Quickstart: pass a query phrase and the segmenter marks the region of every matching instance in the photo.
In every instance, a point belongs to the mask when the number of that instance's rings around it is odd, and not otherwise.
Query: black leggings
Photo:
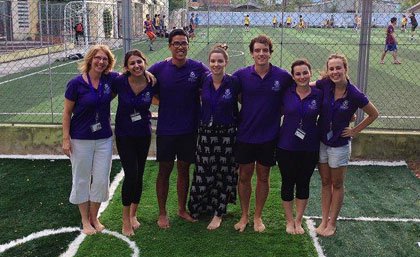
[[[277,148],[277,159],[280,170],[282,177],[281,193],[281,197],[283,201],[292,201],[294,198],[294,189],[296,184],[296,198],[304,200],[309,198],[309,189],[310,179],[312,175],[319,158],[319,152],[295,151],[290,151],[282,149]]]
[[[124,206],[129,206],[133,203],[134,204],[138,204],[140,200],[142,192],[143,180],[143,176],[147,157],[151,141],[151,136],[137,137],[120,137],[116,136],[116,143],[118,151],[125,175],[122,187],[122,202]]]

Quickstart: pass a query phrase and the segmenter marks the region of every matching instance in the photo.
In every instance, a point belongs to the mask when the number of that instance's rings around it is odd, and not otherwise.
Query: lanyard
[[[102,84],[100,80],[99,83],[98,88],[96,91],[95,88],[94,88],[90,78],[89,73],[85,73],[87,74],[88,83],[92,94],[95,95],[96,100],[95,109],[96,114],[95,117],[95,122],[97,123],[99,120],[99,107],[101,100],[102,96],[103,98],[102,89]]]
[[[330,131],[332,130],[332,126],[334,117],[336,112],[338,108],[335,108],[335,101],[336,103],[335,96],[335,85],[330,92],[331,92],[330,101],[331,110],[330,121]],[[348,87],[347,85],[344,94],[343,92],[343,97],[336,99],[338,100],[342,99],[347,95],[347,91]]]

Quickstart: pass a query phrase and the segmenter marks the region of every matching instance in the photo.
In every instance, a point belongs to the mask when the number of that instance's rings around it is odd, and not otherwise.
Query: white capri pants
[[[72,153],[70,157],[72,168],[72,188],[69,200],[72,204],[81,204],[89,201],[98,203],[107,201],[109,197],[109,185],[112,156],[112,137],[95,140],[87,140],[71,139],[71,145]]]

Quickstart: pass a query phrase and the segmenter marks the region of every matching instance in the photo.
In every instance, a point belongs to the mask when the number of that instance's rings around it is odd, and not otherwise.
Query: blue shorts
[[[386,52],[388,51],[392,51],[390,52],[395,51],[397,51],[397,44],[393,43],[395,44],[386,44],[385,47],[384,51]]]
[[[351,142],[349,142],[349,144],[343,146],[337,147],[331,147],[326,145],[321,142],[320,144],[319,159],[319,163],[328,163],[329,167],[334,168],[338,168],[343,166],[347,166],[350,158],[351,150]]]

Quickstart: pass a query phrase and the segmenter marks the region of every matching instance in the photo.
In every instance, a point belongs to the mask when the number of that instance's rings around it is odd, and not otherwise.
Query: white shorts
[[[351,142],[348,144],[344,146],[338,147],[331,147],[326,145],[321,142],[320,144],[319,159],[319,163],[328,163],[329,167],[332,168],[338,168],[343,166],[347,166],[350,158],[351,152]]]
[[[70,158],[72,166],[72,188],[69,201],[74,204],[79,204],[90,201],[99,203],[107,201],[109,196],[109,179],[111,167],[112,155],[112,137],[104,139],[92,140],[85,140],[71,139],[71,145],[72,153]]]

